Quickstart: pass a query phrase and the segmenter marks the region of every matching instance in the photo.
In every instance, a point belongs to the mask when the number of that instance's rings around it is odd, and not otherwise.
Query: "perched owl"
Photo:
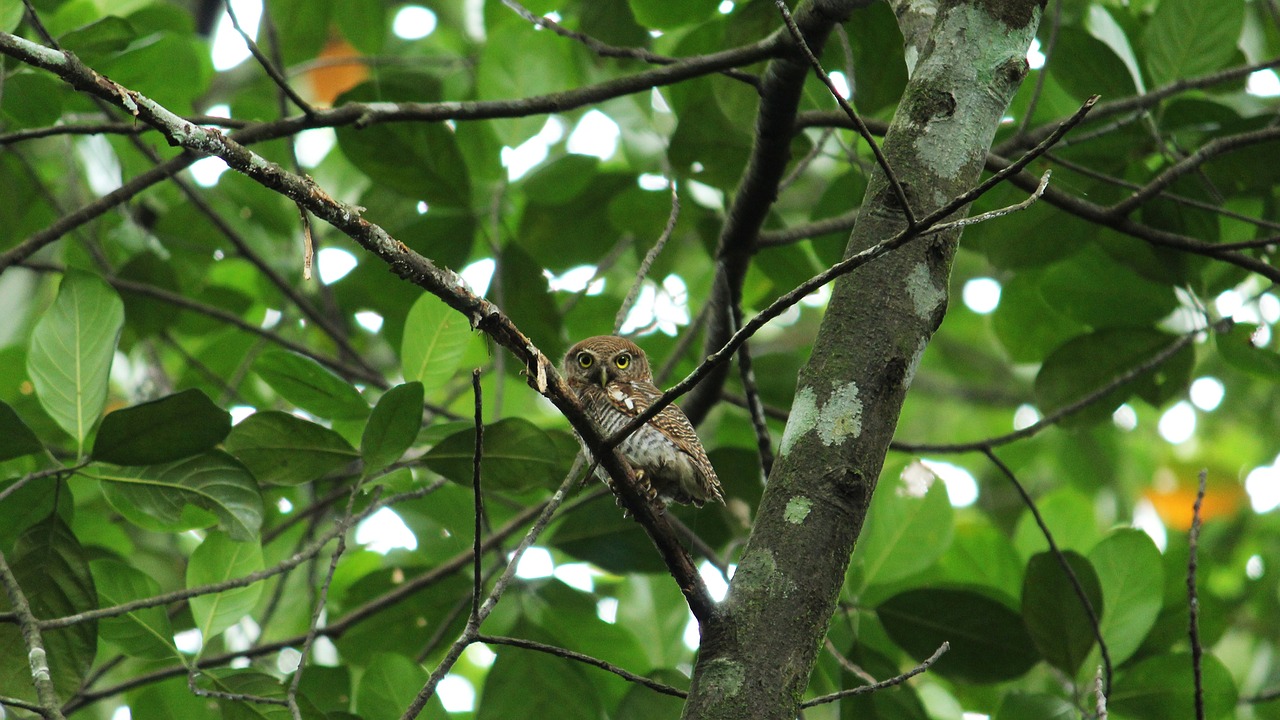
[[[615,336],[594,336],[581,341],[569,350],[563,362],[563,373],[590,417],[595,421],[605,436],[613,434],[663,394],[653,383],[649,362],[643,350],[627,339]],[[671,403],[621,443],[619,449],[635,469],[642,488],[649,496],[702,506],[706,500],[724,501],[718,478],[690,422],[678,407]],[[608,484],[610,479],[602,469],[596,474]]]

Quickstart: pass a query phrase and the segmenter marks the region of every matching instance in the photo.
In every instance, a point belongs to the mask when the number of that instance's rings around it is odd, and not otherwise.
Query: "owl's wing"
[[[692,425],[681,409],[674,404],[668,404],[649,423],[676,446],[678,450],[689,456],[702,474],[707,497],[724,502],[717,475]],[[634,381],[626,383],[613,383],[606,389],[606,395],[613,406],[628,417],[634,417],[645,411],[662,395],[662,391],[650,382]]]

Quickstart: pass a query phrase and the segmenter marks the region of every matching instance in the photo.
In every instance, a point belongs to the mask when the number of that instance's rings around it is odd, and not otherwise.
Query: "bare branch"
[[[531,650],[571,660],[592,666],[614,674],[630,682],[641,685],[662,694],[682,698],[687,697],[687,691],[638,675],[600,659],[560,647],[519,638],[487,635],[482,634],[477,636],[476,641],[488,644],[503,645]]]
[[[1194,701],[1196,720],[1205,720],[1204,688],[1202,669],[1203,648],[1199,630],[1199,605],[1197,585],[1198,544],[1201,526],[1201,512],[1206,490],[1207,470],[1203,469],[1198,474],[1197,494],[1193,506],[1192,523],[1189,532],[1189,555],[1186,582],[1188,597],[1189,621],[1189,636],[1191,648],[1194,685]]]
[[[932,655],[908,672],[880,682],[824,695],[801,703],[800,708],[807,708],[831,702],[847,697],[865,694],[901,684],[907,680],[928,670],[943,654],[949,650],[949,643],[944,642]]]
[[[63,716],[51,676],[47,657],[39,624],[33,613],[26,596],[11,569],[3,553],[0,551],[0,581],[18,622],[24,642],[32,679],[39,701],[36,711],[47,720],[63,720]]]

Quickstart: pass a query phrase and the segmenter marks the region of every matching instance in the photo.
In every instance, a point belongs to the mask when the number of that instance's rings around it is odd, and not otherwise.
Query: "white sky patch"
[[[256,412],[256,408],[250,406],[240,405],[236,405],[231,407],[228,411],[231,415],[233,425],[237,424]]]
[[[720,14],[726,15],[731,13],[734,9],[736,5],[734,0],[722,0],[717,9]]]
[[[651,92],[650,102],[651,108],[656,112],[664,114],[670,114],[672,110],[658,88],[653,88]]]
[[[319,165],[336,144],[336,134],[333,128],[312,128],[300,132],[296,137],[295,150],[300,164],[307,168],[313,168]]]
[[[415,550],[417,546],[417,539],[398,514],[389,508],[384,507],[358,524],[355,537],[356,542],[365,546],[368,550],[384,555],[395,549]]]
[[[591,110],[584,115],[568,137],[567,146],[568,153],[594,156],[606,161],[613,156],[617,149],[620,136],[620,129],[617,123],[599,110]]]
[[[1262,319],[1258,303],[1246,303],[1245,295],[1238,290],[1227,290],[1218,295],[1214,300],[1214,307],[1222,318],[1230,317],[1237,322],[1248,323],[1260,323]]]
[[[175,646],[179,652],[184,654],[193,655],[199,652],[202,646],[202,634],[196,627],[176,633],[173,638]]]
[[[1209,412],[1215,410],[1223,400],[1225,393],[1225,388],[1222,382],[1214,377],[1207,376],[1199,378],[1192,382],[1189,393],[1191,402],[1202,411]]]
[[[1168,442],[1175,445],[1183,443],[1190,439],[1194,435],[1196,424],[1195,409],[1187,401],[1180,401],[1174,405],[1161,416],[1158,425],[1158,430],[1161,436]]]
[[[703,580],[712,599],[718,602],[722,602],[728,592],[728,584],[720,571],[709,562],[705,560],[699,565],[698,571]],[[729,572],[730,578],[737,566],[730,565]]]
[[[536,135],[515,148],[503,147],[501,151],[501,164],[507,168],[509,181],[514,181],[522,177],[548,157],[550,146],[560,141],[564,135],[564,122],[553,116],[548,118],[541,130]]]
[[[1022,404],[1015,410],[1012,423],[1014,430],[1021,430],[1033,425],[1041,419],[1041,415],[1037,408],[1029,404]]]
[[[922,459],[921,463],[931,470],[934,474],[944,482],[950,503],[954,507],[969,507],[977,500],[979,491],[976,480],[972,474],[966,469],[948,462],[928,459]]]
[[[1259,325],[1250,338],[1251,343],[1256,347],[1262,348],[1270,345],[1272,337],[1272,331],[1270,327],[1265,325]]]
[[[425,201],[421,200],[417,202],[415,208],[416,212],[420,215],[425,215],[429,210],[429,204]]]
[[[596,278],[597,267],[590,265],[582,265],[570,269],[558,276],[554,275],[550,270],[544,270],[544,275],[548,281],[549,288],[553,291],[562,291],[576,293],[585,290],[587,295],[599,295],[605,290],[605,278]]]
[[[684,183],[694,201],[704,207],[714,210],[724,210],[724,192],[718,189],[697,181],[690,180]],[[694,172],[699,172],[701,168],[700,163],[694,163]]]
[[[95,135],[82,137],[74,144],[85,169],[86,179],[93,192],[99,196],[106,195],[122,186],[122,172],[119,162],[111,145],[104,137]]]
[[[665,277],[660,287],[649,280],[645,281],[638,297],[620,331],[624,335],[635,332],[643,334],[658,331],[670,336],[675,336],[680,326],[688,325],[690,321],[687,287],[682,278],[674,274]]]
[[[131,720],[132,716],[130,707],[126,705],[116,707],[111,716],[111,720]]]
[[[330,247],[321,249],[317,255],[317,265],[320,281],[326,285],[331,285],[344,277],[354,269],[358,263],[353,254],[341,248]]]
[[[599,572],[586,563],[569,563],[556,566],[553,575],[562,582],[571,587],[589,593],[594,591],[594,578]]]
[[[800,304],[809,307],[818,308],[822,308],[826,306],[831,296],[830,284],[821,286],[821,287],[800,299]]]
[[[522,579],[537,579],[552,576],[556,568],[550,553],[547,549],[536,546],[531,546],[523,553],[517,566],[516,576]]]
[[[377,312],[365,310],[355,313],[354,318],[357,323],[363,328],[372,334],[377,334],[380,330],[384,323],[384,318]]]
[[[1259,312],[1264,322],[1268,324],[1275,324],[1280,321],[1280,299],[1270,293],[1265,293],[1258,297],[1258,304]]]
[[[962,713],[962,720],[990,720],[990,716],[984,713],[967,711]]]
[[[429,9],[418,5],[408,5],[401,8],[395,15],[392,25],[392,31],[397,37],[407,40],[415,40],[425,38],[434,32],[437,26],[437,15]]]
[[[682,636],[682,642],[689,650],[697,650],[700,644],[700,630],[697,620],[690,614],[689,619],[684,629]]]
[[[840,97],[847,100],[851,95],[851,91],[850,84],[845,74],[840,71],[831,71],[828,76],[835,87]]]
[[[485,643],[473,643],[464,651],[464,655],[469,662],[478,667],[490,667],[496,659],[496,655]]]
[[[1158,549],[1162,552],[1166,549],[1168,540],[1167,532],[1154,506],[1149,500],[1142,498],[1135,504],[1132,526],[1145,532],[1152,540]]]
[[[1115,426],[1123,430],[1130,431],[1134,430],[1138,424],[1138,418],[1136,412],[1133,407],[1126,403],[1118,407],[1112,414],[1112,420]]]
[[[232,118],[231,111],[229,104],[220,103],[209,107],[205,112],[206,115],[223,118]]]
[[[1255,468],[1246,476],[1245,489],[1250,497],[1251,504],[1255,512],[1260,514],[1269,512],[1280,506],[1280,457],[1276,464]]]
[[[1268,68],[1251,73],[1247,81],[1246,88],[1246,93],[1260,97],[1271,97],[1280,96],[1280,78],[1273,69]]]
[[[966,282],[962,291],[962,298],[965,305],[975,313],[983,315],[989,314],[997,308],[1001,297],[1001,284],[992,278],[982,277],[972,279]]]
[[[252,56],[242,37],[235,29],[228,14],[224,12],[220,17],[214,34],[211,52],[214,69],[219,72],[231,69]],[[256,39],[262,8],[262,0],[232,0],[231,4],[242,29],[251,37]]]
[[[263,319],[260,326],[264,329],[271,329],[276,327],[283,318],[283,314],[279,310],[272,308],[267,308],[264,313]]]
[[[649,173],[645,173],[638,176],[637,183],[640,188],[647,191],[655,191],[667,189],[668,185],[668,179],[660,174]]]
[[[1035,70],[1041,69],[1046,61],[1046,57],[1041,51],[1041,45],[1038,38],[1033,38],[1029,47],[1027,54],[1027,61],[1030,69]]]
[[[216,185],[222,174],[230,169],[221,158],[209,156],[198,160],[191,164],[188,169],[193,179],[199,186],[208,188]]]
[[[291,648],[284,648],[277,655],[276,663],[278,672],[285,675],[292,673],[299,667],[302,655],[297,649]]]
[[[618,598],[606,597],[600,599],[597,603],[597,616],[604,622],[611,624],[616,623],[619,604]]]
[[[437,694],[446,711],[450,713],[470,712],[474,709],[476,697],[475,689],[469,680],[461,676],[453,674],[449,674],[441,679],[437,687]]]
[[[496,265],[495,261],[489,257],[476,261],[466,266],[458,273],[463,279],[474,294],[481,296],[486,294],[495,271]]]
[[[282,514],[287,514],[291,513],[293,509],[293,504],[286,498],[282,497],[277,500],[277,510]]]
[[[1252,580],[1258,580],[1265,574],[1265,565],[1262,557],[1257,554],[1253,554],[1247,561],[1245,567],[1246,576]]]

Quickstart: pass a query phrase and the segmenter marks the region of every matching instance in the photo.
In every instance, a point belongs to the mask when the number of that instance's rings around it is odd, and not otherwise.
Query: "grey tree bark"
[[[837,280],[810,361],[802,371],[778,458],[726,599],[705,627],[684,718],[794,718],[830,619],[909,384],[928,342],[945,314],[949,276],[959,231],[921,238]],[[894,2],[899,17],[910,17],[908,54],[914,71],[882,146],[890,167],[903,185],[915,217],[921,217],[977,183],[998,123],[1027,72],[1026,53],[1045,6],[1043,0],[946,0],[923,3],[915,13],[912,2]],[[901,206],[882,172],[875,173],[845,255],[852,254],[891,237],[907,226]],[[932,15],[927,32],[919,24]]]

